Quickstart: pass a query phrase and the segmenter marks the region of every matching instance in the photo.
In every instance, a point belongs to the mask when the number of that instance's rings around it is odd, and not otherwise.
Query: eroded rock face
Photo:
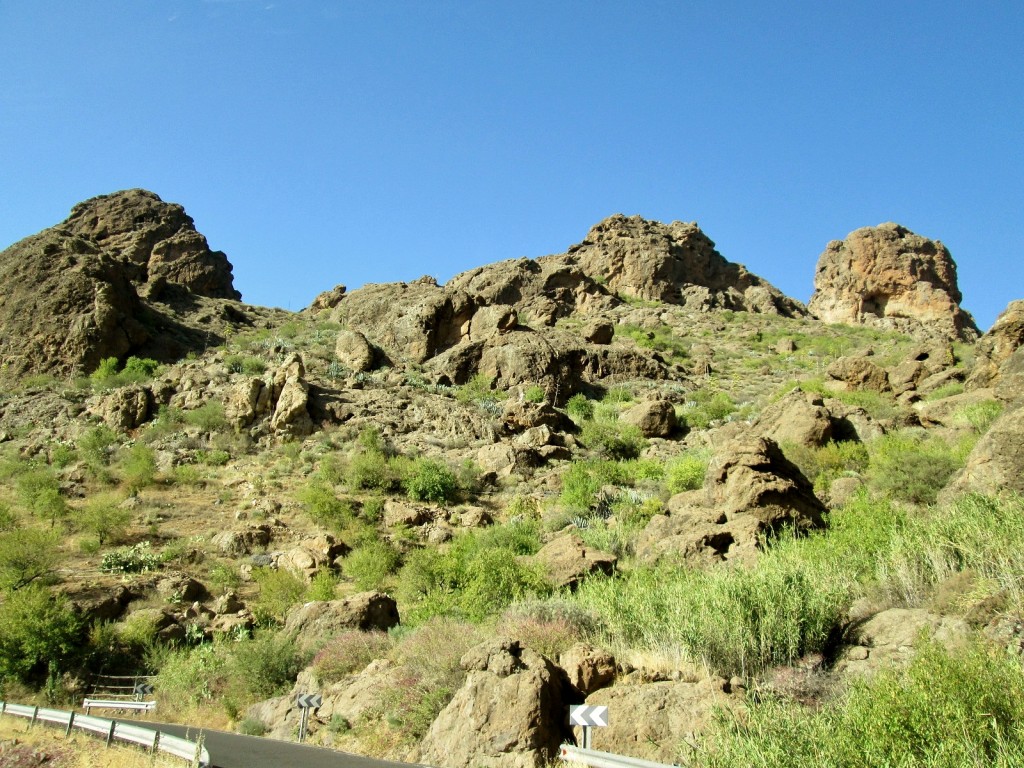
[[[135,355],[168,361],[222,342],[225,329],[254,325],[255,317],[278,312],[237,305],[240,295],[233,287],[231,265],[223,253],[212,250],[179,204],[166,203],[153,193],[136,189],[90,199],[75,206],[67,220],[0,251],[0,364],[5,374],[46,373],[61,375],[92,372],[104,358]]]
[[[233,287],[231,266],[224,253],[211,251],[205,237],[196,230],[193,221],[178,204],[164,202],[154,193],[140,189],[131,189],[90,199],[74,206],[68,219],[61,223],[58,228],[92,243],[109,254],[126,268],[126,273],[144,295],[155,299],[167,284],[179,285],[194,294],[211,298],[239,300],[241,296]]]
[[[1003,492],[1024,493],[1024,408],[1019,407],[1006,412],[995,421],[968,456],[964,469],[957,473],[940,495],[939,502],[948,502],[962,494],[970,492],[988,494],[997,494]]]
[[[313,601],[297,606],[288,615],[285,626],[286,631],[301,638],[303,644],[313,644],[317,638],[324,638],[345,630],[357,629],[362,631],[377,630],[386,631],[399,623],[399,614],[394,599],[382,593],[366,591],[341,600],[325,601]]]
[[[811,484],[795,465],[786,459],[777,443],[769,438],[742,436],[722,446],[709,466],[703,489],[678,494],[669,500],[667,514],[654,515],[637,541],[637,556],[650,562],[663,558],[683,560],[702,565],[728,560],[752,562],[765,538],[785,527],[800,531],[823,527],[825,507],[815,495]]]
[[[547,257],[576,265],[586,274],[602,279],[612,291],[632,297],[694,307],[701,310],[728,309],[797,317],[807,314],[804,307],[740,265],[728,261],[717,252],[713,243],[695,223],[673,222],[667,225],[637,216],[627,217],[617,213],[595,225],[580,244],[571,247],[565,257]]]
[[[976,358],[974,367],[966,383],[967,389],[973,389],[992,386],[999,376],[1000,368],[1024,342],[1024,300],[1018,300],[1010,303],[997,319],[992,328],[979,339],[975,346]]]
[[[857,324],[902,331],[923,337],[939,337],[953,340],[972,341],[977,338],[978,330],[971,316],[960,307],[962,297],[957,284],[956,266],[948,250],[941,242],[922,237],[897,224],[887,223],[874,227],[865,227],[850,233],[845,240],[830,242],[819,259],[815,277],[815,291],[807,308],[825,322]]]
[[[480,766],[487,768],[539,768],[557,759],[561,743],[572,739],[567,723],[566,708],[573,700],[572,689],[563,671],[549,661],[516,640],[496,639],[471,649],[461,660],[461,665],[468,673],[465,683],[435,720],[412,759],[422,764],[461,768]]]

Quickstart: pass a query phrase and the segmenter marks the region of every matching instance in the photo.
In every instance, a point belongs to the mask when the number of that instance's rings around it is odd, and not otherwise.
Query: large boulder
[[[614,571],[617,560],[616,556],[587,546],[580,537],[574,534],[567,534],[558,537],[546,544],[534,555],[534,559],[543,567],[551,582],[557,587],[568,587],[573,590],[583,578],[593,574],[611,575]]]
[[[313,645],[317,639],[327,638],[346,630],[356,629],[364,631],[377,630],[386,631],[400,622],[396,601],[387,595],[379,592],[363,592],[345,599],[326,601],[313,601],[297,606],[290,611],[285,622],[285,630],[300,639],[304,645]]]
[[[592,745],[594,749],[667,764],[681,764],[683,743],[692,741],[712,725],[719,710],[742,706],[741,698],[726,692],[731,690],[727,682],[720,678],[708,678],[696,682],[670,681],[617,685],[599,690],[586,698],[587,705],[603,705],[609,708],[609,723],[607,727],[594,729]]]
[[[820,396],[796,388],[781,399],[765,408],[758,418],[753,427],[755,433],[771,439],[780,444],[791,443],[807,447],[821,447],[833,438],[833,427],[831,417]]]
[[[576,266],[586,274],[600,279],[611,290],[622,295],[683,305],[701,310],[730,309],[798,317],[806,314],[805,308],[741,265],[729,262],[718,253],[713,243],[695,223],[673,222],[669,224],[616,214],[593,226],[582,242],[571,247],[566,255],[544,258]]]
[[[874,615],[850,627],[835,666],[837,672],[848,675],[869,675],[889,666],[908,663],[912,658],[915,649],[923,638],[932,640],[949,649],[965,642],[969,633],[968,625],[964,620],[932,613],[924,609],[893,608]]]
[[[645,437],[668,438],[678,429],[678,421],[673,404],[666,400],[647,400],[631,408],[622,415],[621,420],[626,423],[636,426]]]
[[[460,663],[468,674],[463,686],[434,721],[411,760],[426,765],[442,765],[448,768],[540,768],[556,760],[562,743],[572,739],[565,712],[576,696],[563,671],[548,660],[515,640],[498,639],[485,642],[466,653]]]
[[[815,276],[815,290],[808,307],[812,314],[827,322],[866,325],[910,333],[921,337],[968,341],[977,338],[978,330],[971,316],[960,307],[961,295],[957,282],[956,266],[949,252],[941,242],[922,237],[895,223],[886,223],[878,226],[861,228],[849,234],[845,240],[830,242],[819,258]]]

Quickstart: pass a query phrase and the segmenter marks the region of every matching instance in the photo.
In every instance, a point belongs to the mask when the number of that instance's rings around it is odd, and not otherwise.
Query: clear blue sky
[[[435,276],[443,281],[462,270],[501,259],[562,252],[600,219],[617,212],[662,220],[697,220],[727,259],[740,262],[801,301],[810,297],[816,260],[827,243],[859,227],[892,220],[947,244],[958,264],[965,306],[986,329],[1010,300],[1024,296],[1024,2],[814,2],[474,0],[0,0],[0,248],[63,219],[76,201],[120,189],[141,186],[184,206],[214,248],[228,253],[244,301],[299,310],[326,288]]]

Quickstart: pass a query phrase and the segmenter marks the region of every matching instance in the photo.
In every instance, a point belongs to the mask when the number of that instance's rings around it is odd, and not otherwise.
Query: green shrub
[[[546,390],[542,387],[538,385],[530,385],[524,392],[524,398],[526,402],[537,403],[543,403],[546,399]]]
[[[705,475],[710,461],[710,456],[705,452],[692,452],[675,458],[669,461],[666,467],[666,484],[670,492],[674,494],[697,489],[703,487]]]
[[[153,376],[159,368],[159,363],[155,360],[148,358],[139,358],[131,355],[126,361],[123,368],[123,373],[133,380],[144,380]]]
[[[498,402],[504,398],[506,393],[497,391],[492,388],[493,382],[492,378],[484,373],[477,373],[466,383],[456,389],[456,399],[460,402],[466,404],[475,404],[479,405]]]
[[[211,701],[222,692],[228,659],[221,646],[206,644],[196,647],[172,651],[164,657],[152,682],[157,693],[157,700],[163,711],[174,711]]]
[[[88,500],[76,516],[76,523],[81,530],[95,537],[98,545],[102,546],[106,544],[119,543],[124,537],[131,519],[131,514],[128,510],[121,507],[115,498],[104,496],[96,496]]]
[[[1002,403],[994,400],[986,400],[980,402],[962,406],[954,412],[953,417],[954,424],[958,426],[967,426],[979,434],[983,434],[1001,414],[1003,409]]]
[[[594,412],[594,403],[581,393],[577,393],[570,397],[566,404],[566,413],[577,423],[579,423],[593,418]]]
[[[360,590],[372,590],[379,589],[386,578],[395,572],[400,562],[400,556],[393,546],[382,540],[374,540],[355,547],[342,561],[342,570],[345,576],[353,580]]]
[[[745,709],[742,717],[732,715],[721,719],[716,729],[707,734],[700,749],[685,763],[706,768],[753,764],[767,768],[817,768],[821,766],[928,766],[932,768],[961,768],[965,766],[996,766],[1003,768],[1024,764],[1024,730],[1020,725],[1024,712],[1024,672],[1018,659],[976,643],[950,653],[934,643],[924,643],[908,668],[887,668],[871,678],[856,679],[846,695],[815,709],[765,696]]]
[[[330,529],[337,531],[350,524],[356,516],[350,501],[339,499],[329,487],[320,482],[312,481],[305,486],[297,495],[298,499],[313,522]]]
[[[292,684],[304,665],[304,657],[299,651],[293,638],[283,633],[274,633],[263,631],[251,639],[233,644],[230,660],[227,665],[228,687],[251,701],[266,699],[281,693]]]
[[[94,383],[101,384],[110,380],[118,373],[120,366],[119,360],[115,357],[108,357],[101,360],[96,369],[90,375],[90,380]]]
[[[80,643],[81,623],[67,598],[59,594],[54,594],[44,587],[33,584],[8,594],[0,605],[0,681],[39,681],[45,672],[53,677],[69,668]]]
[[[135,443],[125,451],[120,461],[119,468],[122,479],[130,493],[135,493],[153,483],[157,472],[156,455],[152,448],[143,443]]]
[[[308,601],[329,601],[335,599],[338,582],[336,575],[326,568],[321,568],[317,570],[306,591],[305,598]]]
[[[438,461],[427,459],[418,459],[413,464],[409,473],[404,480],[406,491],[410,499],[417,501],[425,501],[439,503],[449,503],[457,499],[459,487],[456,477],[448,467]]]
[[[252,356],[236,354],[232,354],[225,358],[225,365],[229,372],[234,373],[243,373],[248,375],[257,376],[261,375],[267,370],[267,365],[262,359]]]
[[[938,493],[957,469],[962,466],[965,458],[962,448],[951,446],[941,439],[925,437],[922,433],[906,431],[889,433],[873,441],[869,446],[870,462],[868,477],[871,487],[883,494],[905,501],[918,504],[933,504]]]
[[[230,461],[231,455],[228,451],[222,450],[211,450],[209,451],[197,451],[196,456],[196,460],[201,463],[210,466],[224,466]]]
[[[378,490],[385,493],[391,492],[400,487],[400,479],[390,459],[381,451],[370,449],[363,449],[355,454],[349,461],[346,474],[349,487],[353,490]]]
[[[0,532],[7,532],[19,528],[21,524],[19,516],[12,510],[8,504],[0,502]]]
[[[217,401],[210,401],[195,409],[184,412],[183,417],[185,423],[198,428],[204,432],[214,432],[225,429],[228,425],[223,404]]]
[[[60,492],[58,477],[48,468],[39,468],[26,471],[18,476],[15,482],[15,489],[21,505],[35,517],[49,521],[51,526],[68,514],[68,506]]]
[[[704,390],[698,390],[692,394],[692,399],[683,410],[682,419],[686,426],[692,429],[706,429],[714,423],[726,419],[737,410],[737,406],[729,395],[723,392]]]
[[[241,574],[236,566],[229,562],[221,562],[213,565],[210,569],[208,577],[208,582],[220,593],[226,593],[230,591],[238,589],[242,584]]]
[[[283,621],[289,609],[304,596],[307,587],[297,577],[282,569],[256,568],[253,572],[253,577],[259,587],[259,594],[254,606],[254,612],[259,622],[265,624]]]
[[[96,475],[102,475],[105,467],[109,465],[113,447],[117,441],[117,435],[112,429],[105,425],[97,425],[84,433],[78,442],[78,449],[80,454],[92,473]]]
[[[261,720],[251,717],[245,717],[240,721],[237,729],[240,734],[251,736],[263,736],[267,733],[269,729]]]
[[[62,558],[59,548],[59,534],[54,530],[45,531],[29,528],[0,532],[0,589],[6,592],[20,589],[37,580],[44,579],[52,573]]]
[[[639,568],[620,578],[586,580],[578,589],[574,598],[600,616],[607,628],[607,641],[624,643],[628,647],[680,652],[694,661],[700,661],[724,675],[748,675],[774,665],[790,663],[806,653],[823,649],[830,633],[845,609],[849,596],[849,586],[839,581],[826,582],[801,559],[791,553],[762,557],[754,569],[689,570],[666,566]]]
[[[600,453],[608,458],[622,460],[635,458],[648,447],[648,443],[637,426],[616,422],[595,421],[584,422],[580,436],[580,441],[587,447]]]

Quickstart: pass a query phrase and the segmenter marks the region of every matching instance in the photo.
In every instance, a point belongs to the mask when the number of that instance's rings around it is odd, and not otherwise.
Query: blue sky
[[[809,299],[816,260],[828,242],[860,227],[892,220],[947,244],[957,262],[965,306],[986,329],[1010,300],[1024,297],[1024,2],[687,2],[364,0],[0,0],[0,248],[61,220],[78,200],[128,187],[143,187],[184,206],[214,248],[227,252],[244,301],[299,310],[329,287],[435,276],[443,281],[460,271],[501,259],[562,252],[598,221],[615,212],[698,222],[726,258],[746,265],[796,299]]]

